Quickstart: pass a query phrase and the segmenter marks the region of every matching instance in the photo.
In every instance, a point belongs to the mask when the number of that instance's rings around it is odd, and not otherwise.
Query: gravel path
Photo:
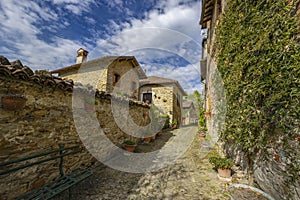
[[[201,144],[206,140],[196,136],[196,127],[193,127],[190,134],[195,134],[195,138],[188,151],[174,163],[158,171],[144,174],[137,174],[122,172],[106,167],[99,163],[94,167],[94,173],[90,178],[71,188],[70,190],[55,198],[57,200],[70,198],[71,200],[84,199],[98,200],[99,199],[172,199],[193,200],[201,199],[206,200],[230,199],[227,190],[228,182],[218,179],[217,174],[208,161],[208,157],[212,154],[216,154],[216,150],[212,150],[206,157],[201,156]],[[149,152],[160,148],[174,138],[173,134],[179,134],[180,130],[165,132],[154,141],[149,144],[140,144],[136,151],[139,152]],[[233,178],[236,183],[243,179],[242,173],[236,173]]]

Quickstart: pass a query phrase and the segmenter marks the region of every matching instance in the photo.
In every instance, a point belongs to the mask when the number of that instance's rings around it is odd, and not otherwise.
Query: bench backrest
[[[0,163],[0,175],[8,174],[9,173],[22,169],[26,168],[43,163],[49,161],[54,160],[59,158],[60,159],[59,164],[59,168],[60,176],[64,176],[63,165],[63,158],[66,156],[70,155],[75,154],[81,151],[81,150],[78,145],[64,148],[63,144],[58,144],[59,148],[30,156],[2,163]],[[29,161],[36,158],[42,158],[40,160],[28,163],[23,162]],[[14,164],[18,164],[19,163],[24,163],[15,167],[9,167]]]

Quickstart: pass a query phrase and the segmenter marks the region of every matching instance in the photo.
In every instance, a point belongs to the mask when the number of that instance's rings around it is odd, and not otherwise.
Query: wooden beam
[[[212,19],[212,16],[210,15],[205,17],[204,16],[202,23],[204,23]]]

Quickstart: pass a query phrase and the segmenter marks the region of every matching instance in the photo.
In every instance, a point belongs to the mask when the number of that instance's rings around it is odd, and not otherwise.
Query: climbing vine
[[[299,19],[295,11],[297,4],[287,0],[263,0],[259,1],[245,0],[231,0],[227,2],[225,13],[222,16],[216,34],[216,43],[218,50],[217,54],[218,68],[222,76],[226,92],[227,109],[226,124],[225,130],[223,131],[221,139],[225,141],[230,141],[240,145],[250,158],[254,156],[259,151],[267,147],[272,143],[280,141],[280,145],[287,149],[291,149],[292,154],[288,155],[292,159],[290,167],[296,172],[299,170],[299,161],[296,160],[299,155],[294,148],[299,148],[299,143],[300,111],[300,41],[296,37],[299,32]]]

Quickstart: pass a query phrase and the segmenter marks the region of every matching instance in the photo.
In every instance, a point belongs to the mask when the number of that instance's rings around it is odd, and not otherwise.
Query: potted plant
[[[229,178],[231,175],[231,167],[232,167],[234,163],[233,162],[230,158],[211,157],[210,156],[209,161],[210,163],[214,165],[214,166],[218,171],[219,176],[225,178]]]
[[[152,131],[150,129],[146,129],[148,130],[145,130],[144,135],[144,143],[150,143],[152,139]]]
[[[134,152],[135,149],[137,145],[135,144],[137,143],[131,140],[126,140],[124,143],[124,147],[126,151],[130,152]]]
[[[173,119],[172,123],[172,127],[173,129],[177,128],[177,120],[175,119]]]
[[[85,99],[85,104],[84,105],[85,109],[90,111],[93,110],[95,105],[99,105],[97,104],[99,103],[97,99],[93,98],[89,98],[91,99]]]
[[[149,137],[144,138],[144,143],[150,143],[152,138],[151,136]]]
[[[205,130],[198,130],[198,135],[201,137],[205,138],[206,137],[206,133]]]
[[[164,133],[163,132],[161,129],[160,131],[158,131],[156,135],[159,136],[160,136]]]
[[[3,109],[6,110],[12,111],[19,110],[23,109],[25,107],[26,103],[27,100],[23,94],[20,94],[20,92],[11,90],[8,94],[5,95],[1,98],[2,104]]]

